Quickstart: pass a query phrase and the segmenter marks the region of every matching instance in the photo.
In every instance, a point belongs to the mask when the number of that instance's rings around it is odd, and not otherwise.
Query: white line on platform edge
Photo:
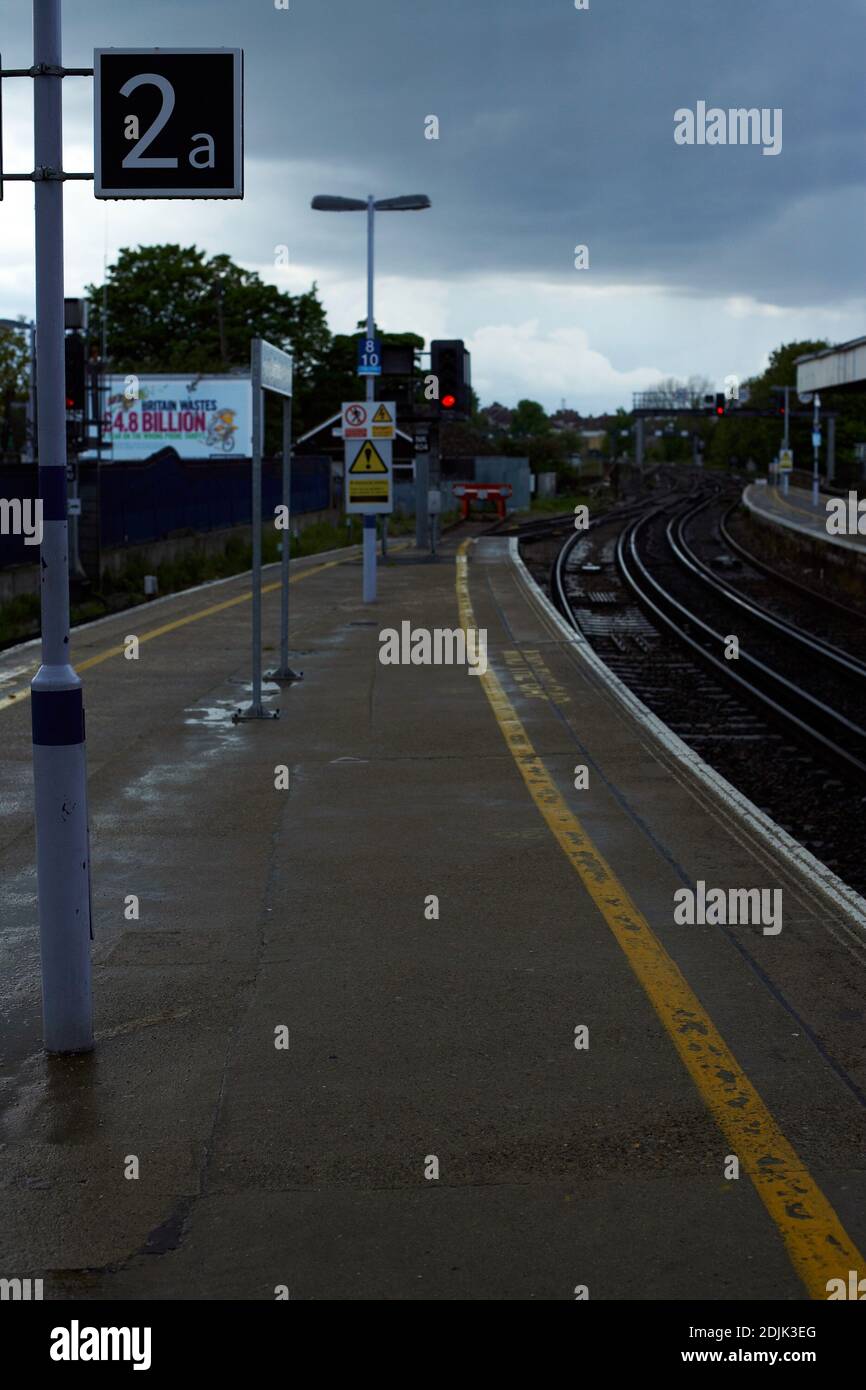
[[[698,779],[726,814],[734,811],[749,833],[759,838],[772,853],[781,858],[809,889],[824,896],[837,912],[841,912],[866,933],[866,901],[724,778],[671,730],[614,674],[594,651],[588,641],[571,627],[532,578],[520,556],[518,538],[509,538],[509,556],[530,597],[562,634],[577,654],[634,720],[690,775]]]

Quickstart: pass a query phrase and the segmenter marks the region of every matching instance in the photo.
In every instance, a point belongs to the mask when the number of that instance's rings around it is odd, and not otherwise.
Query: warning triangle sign
[[[374,423],[393,423],[392,416],[385,405],[381,404],[372,418]]]
[[[348,471],[353,474],[363,473],[365,474],[388,473],[388,469],[373,443],[365,442]]]

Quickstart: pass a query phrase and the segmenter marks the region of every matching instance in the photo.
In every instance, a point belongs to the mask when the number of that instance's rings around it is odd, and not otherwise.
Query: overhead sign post
[[[44,1045],[49,1052],[74,1053],[92,1049],[90,861],[82,683],[70,662],[63,257],[63,183],[69,179],[93,180],[96,197],[238,198],[243,196],[242,115],[242,54],[240,50],[95,50],[93,69],[62,66],[61,0],[33,0],[33,67],[0,71],[0,76],[34,80],[34,162],[32,173],[3,173],[3,179],[34,182],[37,363],[38,477],[43,524],[41,551],[41,665],[31,685],[37,881],[41,957]],[[95,174],[63,170],[62,83],[69,76],[95,77]]]
[[[291,410],[293,363],[290,355],[257,337],[251,341],[251,367],[253,422],[251,482],[252,490],[251,520],[252,528],[252,664],[251,703],[246,709],[237,711],[233,718],[235,723],[279,717],[279,710],[266,710],[262,703],[261,583],[262,496],[261,479],[264,438],[264,392],[271,391],[282,397],[283,406],[282,504],[287,522],[290,516],[291,450]],[[289,545],[290,527],[287,523],[284,533],[281,561],[281,668],[272,676],[288,682],[302,678],[288,667],[288,635]]]
[[[97,198],[243,198],[242,102],[243,98],[243,57],[241,49],[95,49],[94,56],[95,192]]]

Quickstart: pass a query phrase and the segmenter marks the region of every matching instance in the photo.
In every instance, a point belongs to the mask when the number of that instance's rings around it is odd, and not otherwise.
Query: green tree
[[[316,380],[312,385],[307,400],[306,413],[311,427],[329,418],[339,411],[343,402],[363,398],[365,391],[365,380],[357,375],[357,342],[361,333],[366,333],[366,320],[357,323],[357,333],[334,335],[322,357]],[[375,387],[377,399],[395,401],[400,416],[408,410],[412,394],[412,384],[405,378],[382,375],[376,379]],[[411,332],[384,333],[377,324],[375,332],[385,346],[407,345],[419,352],[424,346],[424,338]]]
[[[118,372],[222,372],[249,366],[250,337],[258,335],[293,354],[296,398],[302,418],[305,402],[330,347],[331,338],[315,284],[303,294],[292,295],[262,280],[256,272],[245,270],[223,254],[209,257],[195,246],[165,244],[121,249],[102,286],[88,285],[90,336],[100,345],[105,324],[106,353],[111,367]]]
[[[24,441],[24,415],[23,406],[29,395],[29,336],[26,326],[26,320],[21,319],[22,331],[4,327],[0,329],[0,450],[6,452],[19,449]]]
[[[510,435],[516,440],[531,438],[537,439],[550,434],[551,430],[550,422],[541,404],[533,400],[523,399],[518,402],[512,417],[509,428]]]
[[[735,408],[711,426],[706,454],[709,464],[727,467],[733,458],[741,468],[751,457],[761,470],[766,469],[779,450],[783,435],[784,421],[780,412],[776,418],[758,419],[738,416]],[[770,355],[768,365],[764,372],[744,383],[748,390],[747,409],[766,410],[779,408],[783,397],[772,388],[787,385],[791,387],[790,406],[792,412],[805,410],[796,397],[796,359],[800,356],[828,347],[826,340],[804,340],[779,346]],[[800,420],[791,418],[790,437],[795,455],[795,463],[811,469],[810,419]],[[841,408],[839,402],[834,400],[833,409]]]

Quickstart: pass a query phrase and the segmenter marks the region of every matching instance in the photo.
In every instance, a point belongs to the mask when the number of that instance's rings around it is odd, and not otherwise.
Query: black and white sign
[[[243,198],[242,85],[243,54],[240,49],[97,49],[94,53],[95,197],[108,198]]]

